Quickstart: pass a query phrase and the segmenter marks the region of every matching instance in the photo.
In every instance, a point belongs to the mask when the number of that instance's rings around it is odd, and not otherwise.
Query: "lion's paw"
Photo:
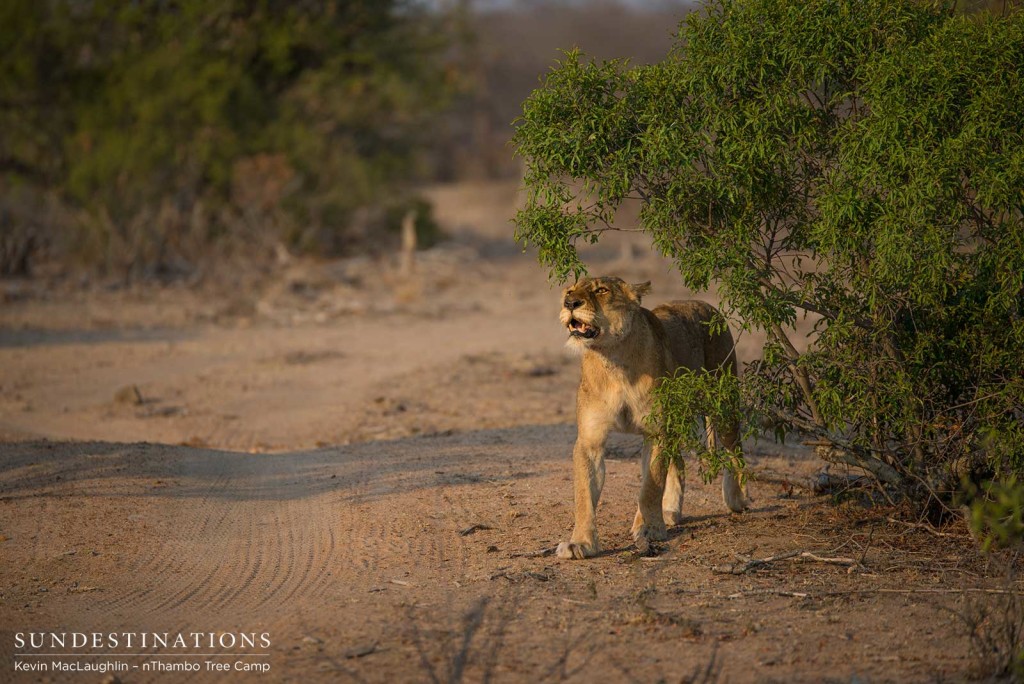
[[[653,525],[643,524],[633,529],[633,537],[638,551],[643,555],[655,554],[657,550],[653,543],[658,542],[666,541],[668,537],[667,531],[663,523]]]
[[[633,531],[634,540],[638,540],[641,538],[645,538],[651,541],[666,541],[668,538],[667,530],[664,523],[650,525],[645,523],[637,529]]]
[[[669,510],[665,509],[663,512],[663,519],[666,526],[674,526],[681,525],[684,520],[683,514],[677,510]]]
[[[556,551],[556,556],[560,558],[569,560],[578,559],[582,559],[595,556],[599,550],[596,544],[589,544],[577,542],[562,542],[558,544]]]
[[[735,514],[747,512],[750,508],[750,503],[743,499],[737,499],[739,500],[728,501],[726,505],[730,512]]]
[[[662,520],[654,516],[650,516],[652,523],[646,522],[643,515],[639,509],[635,513],[631,529],[631,534],[634,540],[636,540],[643,536],[652,541],[663,541],[667,539],[667,534],[666,523]],[[667,512],[663,510],[662,514],[665,515]]]

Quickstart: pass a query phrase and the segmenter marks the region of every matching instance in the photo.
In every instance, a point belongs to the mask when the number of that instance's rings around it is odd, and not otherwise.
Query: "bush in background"
[[[417,155],[427,142],[432,118],[461,85],[459,74],[444,61],[449,42],[444,16],[402,0],[340,0],[332,2],[161,0],[87,2],[14,0],[0,4],[0,209],[5,229],[2,269],[9,274],[29,268],[19,253],[47,246],[126,277],[181,268],[217,244],[235,243],[238,248],[281,242],[291,249],[321,253],[343,253],[354,238],[350,229],[362,208],[406,201],[404,187],[417,173]],[[67,209],[53,224],[30,227],[18,219],[31,205],[60,201]],[[14,236],[14,224],[32,239]]]

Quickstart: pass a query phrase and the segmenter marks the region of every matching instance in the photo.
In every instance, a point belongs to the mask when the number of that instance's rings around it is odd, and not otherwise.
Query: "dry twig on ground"
[[[755,597],[770,595],[799,598],[819,599],[832,597],[874,594],[899,594],[903,595],[920,594],[940,594],[944,595],[969,594],[1008,595],[1014,593],[1014,590],[981,588],[908,588],[904,589],[892,588],[874,588],[817,592],[799,592],[781,589],[763,588],[736,592],[725,596],[725,598],[732,599]]]
[[[750,558],[741,554],[735,554],[743,562],[739,564],[731,564],[719,566],[712,566],[712,571],[721,574],[741,575],[751,570],[777,561],[795,559],[805,559],[810,561],[844,566],[851,569],[861,566],[859,562],[853,558],[837,557],[825,557],[819,556],[809,551],[796,550],[759,559]]]
[[[509,554],[509,558],[532,558],[549,556],[555,553],[556,547],[553,546],[535,551],[521,552],[514,552]]]
[[[937,537],[953,537],[961,535],[952,534],[939,531],[933,526],[928,524],[903,521],[890,517],[886,519],[891,523],[905,526],[909,528],[922,530]]]

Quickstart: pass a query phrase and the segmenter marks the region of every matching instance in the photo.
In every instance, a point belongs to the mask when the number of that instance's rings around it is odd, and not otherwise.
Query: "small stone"
[[[142,405],[144,401],[140,391],[136,385],[125,385],[116,391],[114,397],[115,404],[130,405]]]

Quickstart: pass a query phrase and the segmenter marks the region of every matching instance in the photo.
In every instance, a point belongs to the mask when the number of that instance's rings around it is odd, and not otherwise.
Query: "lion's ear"
[[[651,281],[647,281],[642,283],[635,283],[628,286],[633,295],[638,302],[651,291]]]

